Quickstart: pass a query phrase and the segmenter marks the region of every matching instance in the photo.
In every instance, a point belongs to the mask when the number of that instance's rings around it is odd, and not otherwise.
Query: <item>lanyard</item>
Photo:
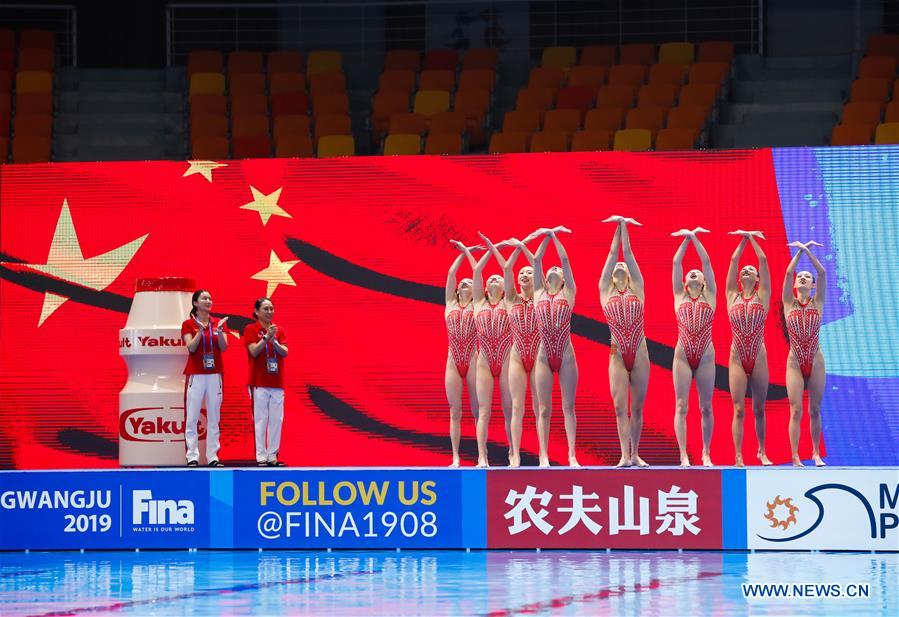
[[[264,335],[262,341],[263,342],[266,354],[266,358],[270,360],[275,357],[274,342],[266,341]],[[275,337],[272,337],[273,341]]]
[[[204,327],[199,320],[195,316],[194,320],[200,328],[200,331],[203,342],[203,346],[204,354],[212,352],[213,348],[213,335],[212,320],[210,316],[208,326],[208,333],[209,337],[208,342],[208,350],[207,347],[207,341],[205,332],[203,332]]]

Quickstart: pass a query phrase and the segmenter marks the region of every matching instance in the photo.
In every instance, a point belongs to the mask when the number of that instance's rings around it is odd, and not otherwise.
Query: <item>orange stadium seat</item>
[[[503,121],[503,132],[510,133],[520,132],[521,133],[531,133],[540,130],[541,118],[540,113],[535,110],[514,110],[505,113]]]
[[[458,90],[483,90],[492,91],[495,84],[495,72],[489,69],[465,69],[460,73]]]
[[[44,114],[51,115],[53,112],[53,97],[51,94],[29,93],[18,93],[16,96],[16,108],[18,114]],[[6,100],[8,106],[9,96],[2,96],[3,100]],[[0,104],[0,110],[2,110],[2,104]],[[1,132],[3,127],[0,127]]]
[[[297,72],[279,72],[270,74],[269,85],[270,96],[285,93],[306,93],[306,80],[304,74]]]
[[[558,132],[573,133],[581,129],[581,114],[579,110],[573,109],[556,109],[545,112],[543,129],[547,132]]]
[[[700,106],[711,110],[715,105],[717,98],[717,89],[715,85],[711,84],[689,84],[682,87],[679,96],[679,106]]]
[[[233,75],[244,73],[262,73],[263,65],[263,57],[261,52],[253,51],[231,51],[227,57],[228,74]]]
[[[384,71],[410,71],[414,73],[420,70],[421,64],[421,54],[418,50],[404,49],[391,50],[386,52],[384,62]]]
[[[499,60],[498,50],[494,48],[470,48],[465,53],[463,60],[463,69],[484,69],[495,70]]]
[[[264,114],[249,114],[247,115],[232,115],[232,137],[257,136],[268,136],[269,132],[269,120]]]
[[[318,96],[326,94],[342,93],[346,93],[346,79],[344,73],[340,71],[330,71],[313,75],[309,77],[310,90],[313,100]]]
[[[16,75],[16,93],[52,93],[53,89],[53,74],[47,71],[19,71]]]
[[[204,72],[197,72],[190,77],[189,94],[192,96],[196,94],[221,94],[225,93],[225,79],[224,74],[220,73]]]
[[[29,29],[21,32],[19,38],[19,49],[44,49],[53,50],[55,47],[55,36],[53,32],[45,30]]]
[[[625,44],[621,46],[619,64],[629,64],[650,65],[656,62],[655,51],[655,45],[648,43],[634,43],[630,44]]]
[[[625,122],[625,129],[645,129],[650,131],[653,139],[658,131],[664,126],[667,108],[653,107],[638,107],[628,111]]]
[[[625,84],[614,84],[604,86],[598,91],[596,107],[630,108],[633,104],[634,98],[634,90],[633,86]]]
[[[307,60],[307,69],[306,74],[310,77],[317,74],[336,71],[340,73],[343,69],[343,64],[342,53],[337,51],[326,51],[318,50],[309,52]]]
[[[17,164],[26,163],[38,163],[49,162],[51,157],[51,141],[50,137],[42,136],[25,136],[14,138],[12,144],[12,162]]]
[[[875,125],[880,123],[883,110],[883,104],[879,102],[855,102],[853,103],[846,103],[843,108],[841,119],[841,124],[850,125],[858,124],[865,125]]]
[[[665,64],[688,65],[694,61],[695,53],[694,44],[687,42],[670,42],[661,44],[659,50],[658,64]]]
[[[379,92],[388,90],[405,92],[408,95],[415,87],[416,74],[410,70],[391,70],[383,72],[379,77],[378,86]]]
[[[574,152],[599,151],[610,150],[612,141],[612,132],[605,130],[595,129],[597,130],[587,130],[576,132],[573,136],[570,149]]]
[[[21,49],[19,55],[19,65],[18,69],[21,71],[44,71],[53,72],[55,68],[55,63],[54,52],[49,49]]]
[[[447,49],[435,49],[433,50],[428,50],[425,54],[423,69],[428,70],[446,70],[455,71],[458,64],[458,51]]]
[[[571,109],[579,111],[583,115],[588,109],[592,107],[596,96],[595,90],[582,87],[567,87],[560,90],[556,98],[556,108],[561,109]]]
[[[854,80],[851,87],[850,98],[850,102],[885,102],[889,96],[890,80],[883,78],[864,78]]]
[[[568,80],[568,87],[584,87],[596,90],[605,83],[606,75],[608,70],[606,66],[598,65],[580,65],[572,67],[569,71]]]
[[[9,29],[0,28],[0,49],[13,49],[15,46],[15,32]]]
[[[707,84],[714,85],[717,92],[730,70],[730,66],[724,63],[710,62],[700,62],[690,66],[688,77],[688,82],[690,85],[701,84]]]
[[[651,149],[652,143],[652,134],[649,130],[641,129],[625,129],[616,131],[614,136],[613,149],[617,151],[645,151]]]
[[[448,133],[438,133],[432,132],[427,137],[424,153],[430,155],[458,155],[462,153],[462,139],[460,135]]]
[[[522,153],[527,152],[529,135],[524,133],[517,133],[495,132],[491,137],[488,152],[492,154],[515,153]]]
[[[349,114],[349,100],[346,93],[325,93],[317,96],[313,99],[313,115],[316,116],[326,114]]]
[[[616,64],[616,60],[617,50],[615,46],[609,45],[590,45],[584,47],[581,52],[580,65],[595,66],[610,66]]]
[[[899,34],[877,34],[870,36],[868,40],[867,55],[872,56],[893,56],[899,58]]]
[[[516,99],[516,104],[515,109],[524,110],[533,110],[544,111],[553,107],[554,93],[551,88],[543,87],[527,87],[519,89]]]
[[[392,134],[387,136],[384,147],[384,155],[417,155],[421,153],[421,136],[418,134]]]
[[[613,132],[623,126],[626,110],[622,108],[607,107],[609,108],[598,108],[588,111],[586,117],[584,126],[586,130],[591,131],[601,130],[602,131]]]
[[[198,73],[224,73],[224,60],[221,52],[208,50],[189,51],[188,58],[188,77],[191,78]]]
[[[272,116],[276,117],[283,114],[308,114],[308,98],[304,93],[298,92],[286,92],[271,96]]]
[[[189,102],[191,115],[204,113],[227,114],[227,100],[225,96],[221,94],[197,94],[190,97]]]
[[[647,66],[640,64],[620,64],[611,67],[607,81],[608,85],[628,85],[637,88],[645,82],[647,73]]]
[[[228,118],[223,114],[197,114],[191,116],[190,129],[191,138],[204,137],[212,137],[216,136],[227,137],[228,131]]]
[[[50,137],[52,133],[53,119],[50,114],[25,114],[17,113],[13,119],[13,124],[14,144],[21,136],[44,137]]]
[[[641,87],[638,94],[637,105],[643,107],[673,107],[677,97],[678,86],[671,84],[649,84]]]
[[[206,137],[198,137],[191,140],[191,155],[194,159],[215,160],[223,160],[229,158],[229,142],[226,136],[210,136]]]
[[[14,50],[11,48],[4,48],[0,47],[0,72],[9,73],[13,71],[15,66],[14,59]]]
[[[463,135],[466,130],[467,121],[465,113],[460,111],[450,111],[436,114],[431,118],[429,130],[430,133]]]
[[[886,105],[884,116],[884,122],[899,122],[899,99],[894,98],[894,100]]]
[[[569,148],[569,140],[568,133],[561,131],[542,131],[533,134],[530,141],[529,151],[533,153],[536,152],[566,152]]]
[[[672,64],[655,64],[650,66],[648,83],[651,85],[675,85],[678,90],[683,83],[687,74],[687,68],[682,65]]]
[[[416,113],[420,113],[428,117],[450,109],[450,95],[448,91],[442,90],[421,90],[415,94],[413,109]]]
[[[841,124],[834,127],[832,131],[831,140],[831,145],[835,146],[856,145],[864,145],[871,144],[874,131],[874,125],[845,125]]]
[[[575,47],[571,46],[561,46],[557,47],[545,47],[542,53],[541,66],[546,67],[553,67],[568,68],[576,64],[577,58],[577,52]]]
[[[409,134],[422,135],[428,132],[428,118],[423,115],[415,113],[398,113],[393,115],[390,119],[388,134]]]
[[[666,124],[670,128],[684,128],[693,129],[700,131],[706,124],[708,108],[700,106],[681,106],[670,109]]]
[[[565,73],[560,67],[536,67],[530,70],[528,83],[528,87],[535,88],[550,88],[555,92],[561,88],[565,81]]]
[[[282,137],[298,135],[310,135],[311,129],[311,122],[309,117],[305,115],[291,114],[285,114],[275,118],[273,134],[276,145]]]
[[[410,107],[410,98],[408,93],[404,91],[379,91],[374,98],[371,124],[373,132],[379,142],[381,136],[386,134],[388,129],[390,118],[394,113],[404,113],[409,111]]]
[[[455,90],[455,75],[453,71],[447,70],[423,70],[419,77],[419,90],[441,90],[451,92]]]
[[[268,98],[263,94],[232,94],[231,99],[231,113],[239,115],[258,114],[264,115],[268,113]]]
[[[265,90],[265,78],[262,73],[239,73],[231,75],[229,82],[229,91],[232,95],[237,94],[259,94],[264,96]]]
[[[655,148],[658,151],[689,150],[694,149],[698,136],[698,132],[693,129],[685,128],[664,128],[659,131],[656,137]]]
[[[266,65],[267,73],[271,75],[279,73],[298,73],[303,74],[304,68],[304,59],[303,54],[297,51],[276,51],[274,52],[269,52],[266,57]]]
[[[472,145],[480,145],[484,143],[485,135],[485,122],[490,103],[489,98],[489,92],[482,90],[457,91],[453,105],[453,110],[466,114],[466,131],[469,136],[469,140]]]
[[[5,136],[0,136],[0,165],[8,163],[7,162],[9,152],[8,147],[8,138]]]
[[[733,61],[735,54],[735,48],[733,42],[727,42],[714,41],[710,42],[704,42],[699,44],[697,62],[721,62],[729,64]]]
[[[352,136],[351,123],[351,118],[346,114],[327,114],[315,117],[314,130],[314,137],[317,144],[324,137],[337,135],[348,136]]]
[[[877,78],[894,79],[897,71],[897,58],[894,56],[869,56],[862,59],[859,64],[858,78]]]
[[[353,137],[344,135],[330,135],[324,137],[318,142],[317,151],[317,157],[322,158],[327,158],[351,156],[355,155],[355,145]]]
[[[232,154],[234,159],[259,158],[267,158],[271,157],[272,146],[268,135],[245,135],[241,136],[235,136],[232,140]]]
[[[313,150],[312,139],[307,135],[285,135],[280,138],[276,139],[275,148],[275,157],[284,158],[284,157],[309,158],[313,157]]]

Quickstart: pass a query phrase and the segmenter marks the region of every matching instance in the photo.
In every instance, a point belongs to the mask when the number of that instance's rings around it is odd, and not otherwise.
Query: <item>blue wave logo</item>
[[[807,529],[793,536],[778,538],[773,538],[767,537],[757,534],[757,537],[770,542],[787,542],[797,540],[811,533],[820,525],[824,518],[825,514],[825,509],[824,505],[817,495],[818,492],[829,490],[839,490],[844,491],[856,497],[864,507],[868,516],[870,528],[870,537],[875,540],[877,536],[877,525],[875,515],[872,506],[864,495],[854,488],[843,484],[830,483],[814,487],[805,492],[804,496],[814,503],[818,509],[817,517],[814,523]]]

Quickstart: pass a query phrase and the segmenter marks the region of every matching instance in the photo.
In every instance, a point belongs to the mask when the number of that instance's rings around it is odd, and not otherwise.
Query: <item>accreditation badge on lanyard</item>
[[[269,345],[270,342],[264,341],[266,356],[266,369],[269,374],[277,374],[279,370],[277,357],[274,351],[274,344]]]
[[[206,336],[203,330],[202,324],[195,318],[196,323],[200,326],[200,331],[203,342],[203,353],[202,357],[204,370],[211,370],[215,369],[215,360],[213,346],[214,348],[213,336],[212,319],[210,318],[208,326],[208,346]]]

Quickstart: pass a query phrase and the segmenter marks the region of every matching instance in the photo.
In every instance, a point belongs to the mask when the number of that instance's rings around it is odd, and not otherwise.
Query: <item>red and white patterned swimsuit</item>
[[[471,357],[476,348],[476,331],[474,313],[471,303],[464,307],[458,306],[452,309],[446,316],[446,325],[450,352],[460,377],[465,378],[469,369]]]
[[[492,304],[487,300],[485,306],[476,314],[476,325],[479,348],[488,361],[493,377],[499,377],[503,363],[511,347],[512,337],[508,314],[501,301],[496,304]]]
[[[550,369],[554,372],[558,372],[561,366],[564,351],[570,340],[570,326],[572,314],[571,305],[560,295],[561,291],[554,294],[546,294],[544,298],[537,302],[536,308],[538,328]]]
[[[637,350],[644,338],[644,303],[634,294],[628,288],[623,291],[615,291],[603,307],[603,311],[612,334],[613,343],[617,345],[628,373],[633,370]]]
[[[530,373],[534,365],[540,342],[534,301],[521,298],[521,302],[514,304],[509,312],[510,324],[514,343],[521,359],[526,373]]]
[[[791,309],[786,319],[791,349],[798,362],[803,375],[806,380],[811,376],[813,365],[819,346],[819,334],[821,323],[821,313],[817,308],[808,306],[812,300],[811,298],[804,304],[798,303],[800,307]]]
[[[698,368],[701,359],[711,340],[714,309],[700,296],[694,299],[688,296],[676,309],[676,315],[678,327],[678,339],[684,351],[689,364],[694,371]]]
[[[749,299],[740,296],[740,300],[731,305],[728,311],[733,340],[733,345],[739,356],[743,369],[748,377],[752,374],[757,356],[763,340],[764,325],[767,314],[764,305],[758,300],[758,295],[756,291]]]

